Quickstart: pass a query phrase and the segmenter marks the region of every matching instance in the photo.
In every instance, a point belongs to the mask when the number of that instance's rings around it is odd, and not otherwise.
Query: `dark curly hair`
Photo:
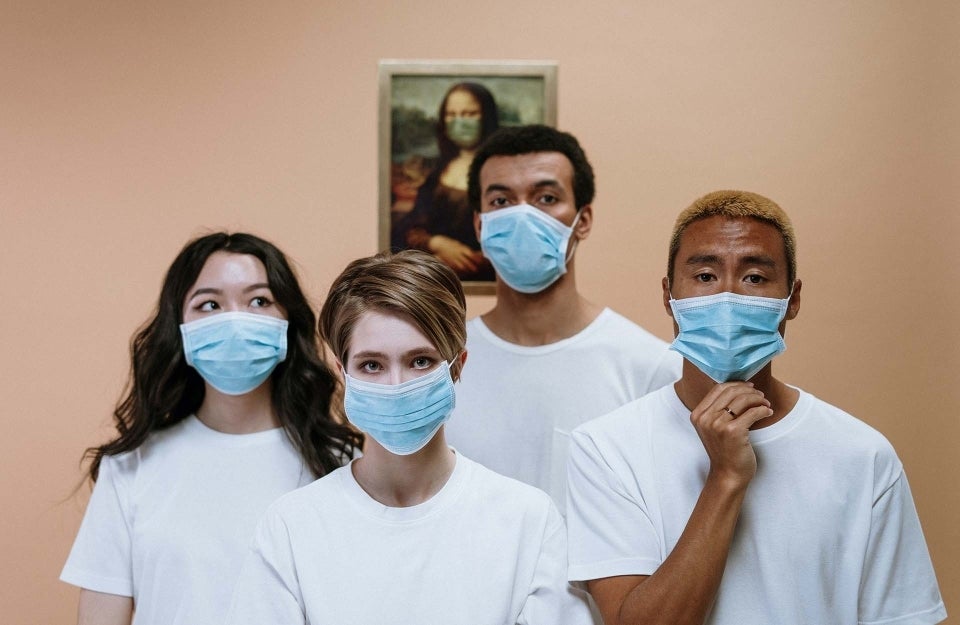
[[[295,274],[283,253],[269,242],[250,234],[221,232],[198,238],[187,243],[167,271],[155,313],[134,336],[131,342],[131,372],[124,395],[113,412],[118,436],[105,444],[87,449],[84,458],[90,458],[89,478],[96,481],[103,456],[120,454],[138,448],[152,432],[169,428],[197,411],[204,399],[205,387],[202,377],[185,362],[181,337],[182,309],[188,289],[193,285],[209,257],[217,251],[251,255],[259,259],[265,267],[270,289],[276,301],[288,314],[288,354],[272,373],[272,402],[280,423],[291,441],[315,476],[320,477],[339,467],[362,446],[363,436],[346,425],[333,399],[339,381],[320,356],[315,329],[316,317],[300,287]]]
[[[468,180],[468,200],[474,211],[480,211],[480,203],[481,193],[479,175],[481,168],[488,159],[495,156],[515,156],[539,152],[560,152],[570,161],[573,171],[573,188],[575,204],[578,210],[593,202],[595,191],[595,179],[593,169],[577,139],[570,134],[545,125],[531,125],[501,128],[482,143],[475,154],[469,169]]]

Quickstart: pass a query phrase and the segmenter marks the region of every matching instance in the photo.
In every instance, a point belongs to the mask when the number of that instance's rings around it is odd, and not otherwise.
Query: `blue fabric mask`
[[[455,392],[448,363],[442,362],[436,369],[422,376],[397,385],[378,384],[356,379],[345,373],[345,389],[344,406],[347,417],[356,427],[373,438],[386,449],[395,455],[408,455],[419,451],[432,439],[439,429],[449,418],[455,406]]]
[[[484,256],[488,258],[499,276],[511,289],[523,293],[537,293],[544,290],[567,272],[567,246],[573,230],[573,224],[569,227],[538,209],[525,203],[481,214],[480,243]],[[580,215],[578,211],[574,224]]]
[[[741,295],[725,292],[719,294],[675,300],[671,298],[670,305],[680,332],[669,348],[678,352],[716,382],[720,383],[732,380],[745,381],[750,379],[775,357],[787,349],[778,326],[785,316],[791,298],[780,299]]]
[[[233,395],[242,395],[260,386],[286,356],[288,321],[269,316],[243,312],[224,312],[180,325],[186,363],[194,368],[208,384],[224,394]]]

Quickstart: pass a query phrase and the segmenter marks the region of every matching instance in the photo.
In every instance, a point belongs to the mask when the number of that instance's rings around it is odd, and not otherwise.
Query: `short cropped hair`
[[[319,330],[321,336],[342,364],[346,364],[354,327],[362,315],[370,310],[407,316],[431,342],[449,363],[453,379],[458,380],[461,366],[457,358],[464,351],[466,339],[466,303],[460,280],[450,268],[431,254],[417,250],[405,250],[394,253],[386,252],[352,261],[334,282],[320,313]]]
[[[752,192],[733,190],[721,190],[704,195],[679,214],[675,223],[670,243],[667,274],[668,282],[672,285],[675,262],[683,232],[693,222],[713,216],[719,216],[729,218],[751,218],[770,224],[778,230],[783,238],[788,274],[788,281],[791,289],[796,277],[796,241],[793,227],[789,218],[780,206],[768,198]]]
[[[475,154],[469,170],[468,179],[468,200],[474,211],[479,212],[481,194],[479,174],[482,167],[489,158],[496,156],[514,156],[540,152],[560,152],[570,161],[573,171],[573,189],[575,205],[578,210],[591,203],[595,194],[595,182],[593,169],[577,139],[570,134],[545,125],[527,125],[523,126],[501,128],[482,143]]]

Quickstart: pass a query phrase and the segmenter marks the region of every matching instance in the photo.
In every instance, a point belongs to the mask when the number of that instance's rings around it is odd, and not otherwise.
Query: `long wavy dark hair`
[[[265,265],[269,285],[276,302],[286,311],[288,319],[288,349],[286,359],[272,372],[272,402],[280,423],[291,441],[315,476],[320,477],[342,465],[363,444],[363,435],[346,425],[334,396],[339,381],[320,356],[316,332],[316,317],[301,289],[296,276],[283,253],[269,242],[250,234],[220,232],[195,239],[186,244],[167,271],[155,315],[134,335],[131,344],[131,372],[123,398],[113,410],[118,436],[105,444],[87,449],[84,458],[90,458],[89,478],[96,481],[103,456],[120,454],[138,448],[152,432],[168,428],[197,412],[204,398],[205,385],[200,375],[185,362],[180,331],[182,309],[188,290],[194,283],[209,257],[217,251],[253,255]]]

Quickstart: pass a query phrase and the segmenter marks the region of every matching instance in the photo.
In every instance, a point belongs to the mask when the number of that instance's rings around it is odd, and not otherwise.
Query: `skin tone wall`
[[[960,428],[957,256],[960,143],[960,5],[950,0],[922,2],[712,3],[599,2],[558,9],[555,3],[503,1],[438,6],[425,1],[368,4],[231,2],[144,4],[59,3],[42,1],[0,7],[0,270],[7,290],[1,332],[0,486],[6,511],[0,518],[0,610],[10,623],[71,622],[78,591],[56,580],[79,524],[88,489],[71,492],[81,479],[80,452],[110,435],[110,413],[126,379],[128,339],[155,305],[163,272],[185,240],[212,229],[248,230],[274,241],[298,263],[303,283],[318,306],[328,286],[348,261],[376,250],[377,176],[376,62],[382,58],[552,59],[559,62],[559,125],[581,138],[598,174],[594,232],[577,251],[580,288],[591,300],[609,305],[667,340],[673,331],[659,299],[669,233],[675,215],[698,195],[719,188],[743,188],[769,195],[793,216],[799,239],[799,276],[804,282],[802,311],[787,327],[788,351],[774,363],[777,376],[851,412],[883,432],[895,445],[906,467],[949,611],[960,611],[960,497],[955,459]],[[475,296],[469,303],[471,316],[487,310],[492,300]]]

